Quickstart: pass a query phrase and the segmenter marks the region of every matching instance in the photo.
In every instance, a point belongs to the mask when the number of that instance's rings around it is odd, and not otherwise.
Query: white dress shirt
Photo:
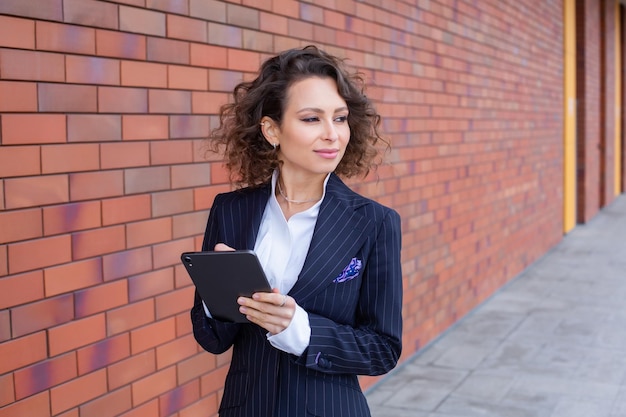
[[[281,294],[287,294],[293,287],[303,266],[310,244],[320,207],[325,194],[326,185],[330,174],[324,180],[324,193],[318,202],[308,209],[295,214],[286,220],[276,198],[275,193],[278,171],[274,171],[272,178],[272,191],[262,218],[254,249],[257,255],[272,288],[278,288]],[[308,346],[311,332],[307,313],[296,303],[296,310],[291,322],[285,330],[277,334],[267,333],[268,340],[276,348],[295,355],[301,355]],[[204,305],[206,314],[210,317],[208,309]]]

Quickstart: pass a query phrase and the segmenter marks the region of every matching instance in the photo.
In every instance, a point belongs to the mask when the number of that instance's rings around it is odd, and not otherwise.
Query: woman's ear
[[[261,119],[260,124],[261,131],[266,140],[275,148],[279,145],[278,138],[276,134],[276,125],[274,121],[266,116]]]

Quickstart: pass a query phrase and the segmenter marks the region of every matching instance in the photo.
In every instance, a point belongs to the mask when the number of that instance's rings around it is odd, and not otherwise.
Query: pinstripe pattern
[[[296,357],[273,348],[266,339],[264,330],[255,325],[225,323],[206,318],[197,294],[191,313],[194,334],[199,344],[207,351],[218,354],[233,346],[232,362],[226,381],[220,412],[221,417],[289,417],[310,415],[331,417],[370,416],[369,409],[359,386],[357,375],[380,375],[392,369],[400,356],[402,324],[402,284],[400,264],[400,218],[396,212],[351,191],[334,173],[329,179],[307,257],[297,282],[289,294],[308,312],[311,329],[310,345],[301,357]],[[211,210],[202,250],[212,249],[219,241],[238,249],[252,249],[271,188],[267,186],[217,195]],[[333,282],[353,258],[363,261],[361,270],[355,278],[341,282]]]

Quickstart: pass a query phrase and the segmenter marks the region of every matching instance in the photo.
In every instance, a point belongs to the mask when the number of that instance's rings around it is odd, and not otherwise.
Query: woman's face
[[[326,174],[335,170],[343,156],[350,138],[350,131],[347,119],[348,115],[348,108],[346,102],[338,93],[335,81],[331,78],[310,77],[296,82],[287,90],[286,105],[283,116],[282,126],[278,127],[275,138],[280,146],[279,151],[279,157],[283,162],[281,170],[283,175],[292,175],[302,178],[318,174]]]

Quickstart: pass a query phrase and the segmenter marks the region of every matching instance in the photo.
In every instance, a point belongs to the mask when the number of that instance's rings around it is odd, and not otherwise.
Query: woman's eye
[[[343,123],[347,121],[347,116],[340,116],[335,119],[336,122]]]
[[[317,117],[310,117],[306,118],[303,118],[302,121],[305,122],[314,122],[319,121],[319,118]]]

